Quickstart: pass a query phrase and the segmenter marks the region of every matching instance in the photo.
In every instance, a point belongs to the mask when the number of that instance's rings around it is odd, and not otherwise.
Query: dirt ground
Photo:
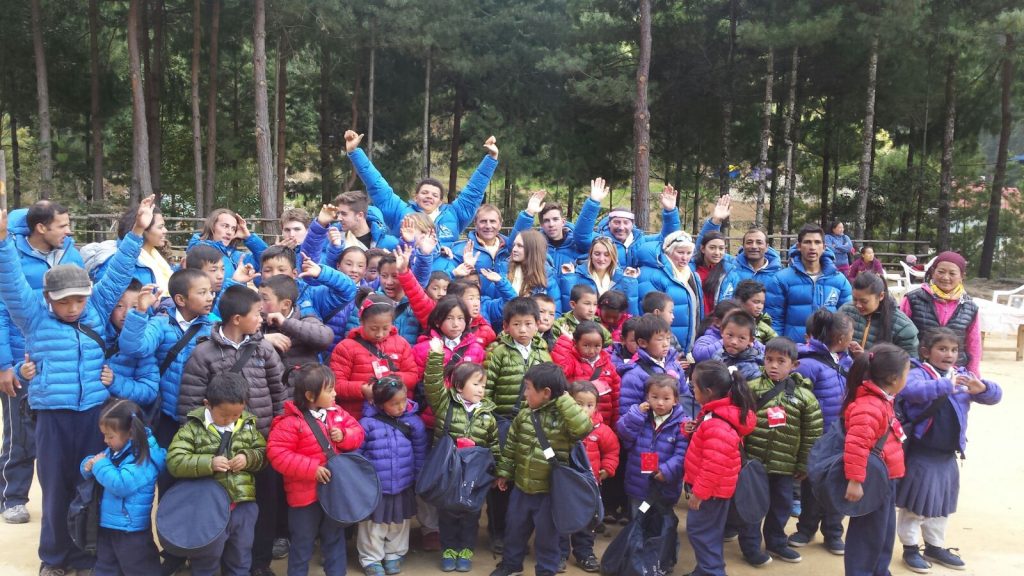
[[[971,440],[962,469],[959,509],[950,521],[947,545],[959,548],[968,568],[964,573],[935,567],[933,574],[1007,575],[1024,574],[1024,524],[1020,515],[1024,507],[1024,461],[1018,458],[1020,448],[1010,439],[1020,432],[1015,415],[1024,410],[1024,397],[1016,395],[1016,381],[1024,370],[1024,363],[1015,362],[1010,351],[987,351],[982,366],[985,377],[1000,383],[1004,390],[1004,401],[995,407],[977,406],[972,412],[969,434]],[[35,485],[29,507],[33,517],[29,524],[15,526],[0,523],[0,575],[9,576],[35,575],[38,569],[37,547],[39,534],[40,494]],[[785,564],[777,560],[765,568],[754,569],[743,562],[736,543],[727,543],[725,547],[729,574],[743,576],[768,573],[814,576],[840,573],[843,560],[826,552],[819,539],[802,549],[803,563]],[[412,575],[440,573],[437,554],[420,552],[414,549],[407,558],[403,573]],[[680,519],[680,562],[674,574],[685,574],[692,568],[693,557],[685,536],[685,506],[676,509]],[[487,535],[482,535],[472,574],[488,575],[497,561],[485,548]],[[1000,337],[991,337],[986,340],[987,347],[1008,349],[1012,347],[1011,340]],[[892,575],[913,574],[899,561],[899,544],[892,566]],[[349,572],[355,574],[361,573],[353,549],[349,548]],[[285,560],[274,562],[274,572],[283,576],[287,571]],[[612,538],[598,535],[598,555]],[[568,574],[585,574],[570,563]],[[528,557],[526,574],[533,574],[532,561]],[[310,574],[324,574],[316,564]]]

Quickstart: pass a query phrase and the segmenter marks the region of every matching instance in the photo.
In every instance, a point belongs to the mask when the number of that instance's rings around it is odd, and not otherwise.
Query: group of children
[[[472,245],[457,270],[438,273],[429,262],[439,250],[431,221],[410,214],[391,245],[371,223],[365,195],[345,193],[314,220],[300,250],[257,242],[233,212],[220,211],[168,281],[165,298],[130,278],[142,235],[153,222],[153,199],[142,201],[134,225],[94,285],[73,266],[56,266],[46,273],[42,296],[28,288],[0,217],[0,274],[0,296],[27,338],[27,354],[16,370],[36,411],[40,482],[45,494],[41,554],[73,549],[63,521],[79,477],[93,477],[104,487],[95,574],[172,573],[187,560],[165,553],[161,563],[149,526],[156,486],[161,497],[179,479],[213,477],[232,500],[228,528],[212,549],[188,558],[193,574],[268,575],[271,557],[288,554],[288,574],[307,574],[317,540],[327,575],[346,573],[346,527],[328,518],[318,501],[318,485],[341,481],[327,469],[325,450],[360,453],[372,464],[381,486],[381,504],[353,531],[360,564],[367,575],[398,574],[409,548],[411,519],[418,517],[425,549],[436,539],[441,571],[471,571],[481,514],[440,509],[416,497],[415,480],[435,441],[447,432],[459,447],[486,446],[495,458],[497,479],[485,507],[491,548],[503,558],[491,576],[521,574],[531,533],[538,574],[562,573],[570,556],[586,572],[600,571],[592,530],[559,535],[552,517],[551,463],[538,441],[538,425],[560,461],[582,441],[604,501],[606,524],[626,521],[655,503],[687,502],[686,534],[698,563],[692,574],[724,575],[723,543],[734,532],[747,563],[795,562],[819,529],[830,552],[844,554],[848,574],[886,574],[897,524],[907,566],[926,571],[929,560],[949,566],[964,565],[944,544],[945,519],[956,509],[958,469],[970,403],[998,403],[1000,387],[956,367],[958,337],[942,328],[923,338],[918,360],[887,344],[849,354],[852,325],[845,315],[818,309],[808,320],[806,343],[776,336],[764,311],[765,287],[752,279],[737,284],[732,299],[718,302],[690,351],[673,334],[674,300],[655,290],[633,303],[626,293],[578,282],[569,292],[566,312],[550,293],[520,295],[501,273],[476,266]],[[851,520],[844,544],[840,515],[821,506],[806,478],[810,449],[836,420],[846,426],[847,499],[858,500],[868,451],[885,436],[883,455],[892,479],[904,477],[883,509]],[[764,463],[772,501],[763,523],[743,523],[730,509],[744,456]],[[43,557],[45,570],[86,569],[90,559],[76,553]],[[801,482],[798,532],[784,533]],[[243,236],[252,253],[248,262],[228,245]]]

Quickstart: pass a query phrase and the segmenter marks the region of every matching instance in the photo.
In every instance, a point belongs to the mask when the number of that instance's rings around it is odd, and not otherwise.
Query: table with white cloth
[[[1024,309],[1000,304],[987,300],[978,298],[973,300],[979,309],[980,330],[984,341],[984,337],[987,333],[1006,334],[1016,334],[1016,361],[1024,360]]]

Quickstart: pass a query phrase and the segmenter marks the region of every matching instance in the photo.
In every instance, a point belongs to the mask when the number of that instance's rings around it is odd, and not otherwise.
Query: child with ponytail
[[[890,482],[887,499],[878,509],[863,516],[851,517],[849,521],[844,558],[845,574],[852,576],[867,576],[888,574],[895,539],[896,517],[895,511],[896,479],[904,477],[904,455],[902,442],[907,438],[894,411],[894,399],[905,387],[910,366],[909,355],[899,347],[882,343],[861,354],[854,362],[847,377],[847,390],[842,412],[846,434],[843,458],[845,475],[848,482],[845,499],[854,503],[864,497],[869,455],[881,440],[881,456],[887,469]],[[881,488],[868,486],[871,491]]]
[[[696,400],[702,407],[697,419],[684,423],[685,434],[691,438],[684,462],[684,483],[688,496],[687,535],[696,558],[695,575],[725,576],[725,562],[723,554],[723,538],[731,499],[735,492],[742,461],[741,454],[743,439],[753,431],[757,422],[754,399],[742,375],[734,368],[729,368],[718,360],[709,360],[696,365],[691,379]]]
[[[154,543],[150,521],[157,476],[164,467],[165,454],[141,419],[142,409],[133,402],[111,397],[102,408],[98,423],[108,449],[81,461],[80,470],[84,478],[94,477],[98,484],[104,488],[100,506],[100,522],[97,540],[96,561],[93,573],[99,575],[136,573],[141,574],[160,574],[159,554]]]

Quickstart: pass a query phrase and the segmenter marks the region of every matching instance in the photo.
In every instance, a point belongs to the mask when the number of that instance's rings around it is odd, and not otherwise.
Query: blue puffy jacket
[[[251,264],[256,270],[260,270],[260,256],[269,247],[258,235],[254,233],[244,240],[244,244],[251,252],[247,254],[231,244],[226,246],[218,241],[200,239],[200,233],[196,232],[190,239],[187,245],[187,250],[191,250],[195,246],[201,244],[213,247],[223,254],[224,272],[225,281],[233,276],[238,261]]]
[[[652,250],[661,251],[661,244],[665,237],[672,233],[681,229],[679,213],[677,207],[669,211],[662,210],[662,231],[658,234],[648,234],[636,228],[633,229],[633,240],[628,247],[624,243],[613,236],[609,228],[607,215],[600,220],[597,225],[597,234],[609,237],[617,248],[619,265],[625,267],[639,267],[645,263],[642,252]],[[589,198],[586,202],[592,202]]]
[[[467,235],[467,239],[454,242],[451,246],[451,250],[453,255],[453,259],[457,265],[463,261],[463,253],[468,242],[472,244],[478,257],[476,265],[476,269],[494,269],[498,262],[507,262],[509,258],[513,240],[511,236],[498,235],[499,247],[494,257],[487,251],[479,241],[475,231],[470,231]]]
[[[720,285],[718,300],[728,299],[732,298],[737,285],[744,280],[750,279],[760,282],[767,287],[772,278],[782,269],[780,256],[774,248],[769,247],[765,253],[766,265],[756,271],[751,268],[742,248],[732,260],[732,264]]]
[[[450,245],[458,239],[462,232],[474,218],[477,210],[483,201],[486,189],[499,162],[488,155],[482,161],[465,186],[456,197],[455,201],[449,204],[441,204],[434,222],[439,242],[444,245]],[[394,193],[393,189],[368,158],[362,149],[358,149],[347,155],[360,178],[366,186],[371,202],[381,210],[385,223],[394,235],[399,235],[402,220],[406,214],[421,211],[420,207],[414,202],[404,200]]]
[[[397,329],[399,334],[412,346],[416,344],[423,329],[420,325],[411,306],[407,297],[403,295],[402,299],[396,304],[393,324]],[[357,317],[355,325],[359,323]]]
[[[339,246],[335,246],[328,241],[328,229],[324,227],[314,218],[309,225],[307,235],[300,248],[297,266],[301,270],[301,264],[304,254],[323,265],[336,266],[341,254],[348,247],[343,243]],[[377,207],[372,205],[367,207],[366,220],[370,230],[371,240],[371,248],[378,248],[391,251],[398,247],[399,239],[395,236],[390,234],[384,222],[382,213]],[[335,228],[344,233],[340,223],[334,223],[329,226]]]
[[[678,363],[675,350],[670,348],[666,356],[663,368],[655,364],[643,348],[637,350],[637,358],[635,362],[625,365],[623,370],[620,387],[619,410],[620,416],[624,415],[630,407],[645,401],[645,388],[649,375],[645,367],[656,373],[669,373],[679,378],[680,384],[680,390],[686,388],[686,379],[683,369]]]
[[[100,243],[89,244],[83,247],[81,252],[86,268],[94,282],[99,280],[106,271],[107,261],[116,252],[119,241],[108,240]],[[153,284],[158,284],[156,273],[152,268],[143,265],[137,260],[133,275],[142,285]]]
[[[703,295],[700,278],[691,265],[693,286],[680,282],[676,277],[667,255],[662,252],[659,245],[655,259],[656,265],[642,267],[639,280],[638,295],[645,295],[652,291],[666,292],[674,302],[674,316],[671,328],[674,335],[683,348],[683,352],[689,352],[692,348],[697,327],[703,318]]]
[[[501,282],[496,284],[481,276],[481,294],[490,298],[502,301],[500,305],[503,308],[506,295],[516,293],[509,280],[509,260],[505,261],[496,263],[494,269],[502,278]],[[556,316],[563,313],[561,292],[559,288],[558,273],[552,266],[549,258],[546,272],[547,288],[535,288],[529,295],[545,293],[554,300],[556,307]],[[503,325],[500,307],[496,310],[490,306],[488,319],[493,326],[499,326]]]
[[[185,333],[176,321],[174,308],[170,308],[167,315],[162,314],[151,317],[141,314],[133,309],[128,312],[119,340],[121,353],[136,358],[152,357],[159,368],[167,357],[171,349]],[[185,364],[200,339],[209,337],[212,323],[206,315],[195,318],[194,322],[199,323],[201,328],[170,364],[167,369],[159,378],[159,390],[161,397],[161,410],[168,418],[177,419],[177,405],[181,379]]]
[[[563,241],[557,245],[548,240],[548,255],[552,260],[556,270],[560,270],[562,265],[567,263],[575,265],[587,258],[594,236],[594,231],[601,205],[587,197],[582,207],[575,223],[566,222],[563,229]],[[510,245],[514,240],[516,235],[521,232],[535,227],[535,217],[531,216],[524,210],[519,215],[508,238]]]
[[[588,268],[588,263],[576,264],[573,272],[567,273],[559,273],[558,278],[561,297],[561,310],[570,311],[570,297],[573,286],[580,284],[588,285],[597,290],[597,285]],[[622,268],[617,268],[612,275],[612,284],[609,290],[614,290],[624,293],[627,297],[629,304],[629,314],[635,316],[640,314],[638,290],[638,279],[625,276]]]
[[[834,265],[834,257],[830,249],[825,249],[821,257],[821,275],[816,279],[812,279],[806,272],[798,249],[795,245],[789,252],[790,266],[779,272],[766,286],[766,301],[765,312],[771,316],[774,330],[780,335],[797,342],[803,342],[806,329],[805,325],[808,318],[818,309],[823,307],[835,312],[844,304],[852,300],[852,291],[849,281]]]
[[[729,354],[723,347],[714,355],[713,359],[721,361],[728,367],[735,367],[746,381],[757,379],[761,376],[761,368],[764,362],[763,355],[763,350],[759,350],[752,342],[751,346],[736,355]]]
[[[683,486],[682,480],[685,455],[688,441],[681,428],[684,422],[690,419],[681,405],[677,404],[662,425],[655,430],[652,410],[644,413],[634,404],[618,421],[616,427],[622,447],[628,451],[628,457],[624,481],[626,493],[630,498],[643,499],[647,497],[654,474],[645,474],[641,472],[641,454],[653,452],[658,454],[658,469],[664,477],[664,482],[656,482],[659,497],[674,504],[681,497]]]
[[[800,360],[796,371],[813,382],[813,392],[819,403],[824,421],[824,429],[828,429],[832,422],[836,421],[840,415],[846,391],[846,374],[850,361],[847,352],[841,352],[838,364],[826,359],[831,355],[828,349],[822,342],[812,338],[809,343],[798,346]]]
[[[303,315],[315,315],[322,318],[343,308],[348,304],[354,301],[358,290],[357,286],[348,276],[329,266],[321,266],[318,278],[297,278],[296,282],[299,291],[296,306]]]
[[[85,471],[85,463],[94,456],[86,456],[80,466],[80,472],[84,478],[94,477],[104,489],[100,505],[100,527],[128,532],[151,531],[151,515],[157,476],[164,469],[166,452],[158,444],[147,428],[147,438],[149,450],[149,458],[143,463],[136,462],[135,455],[131,454],[132,442],[128,442],[122,450],[130,452],[116,467],[111,460],[115,455],[109,448],[105,450],[107,457],[96,462],[91,471]]]
[[[58,320],[50,310],[42,294],[32,289],[22,273],[21,262],[14,241],[9,235],[0,245],[0,273],[5,278],[0,284],[0,296],[6,304],[12,320],[24,334],[28,334],[27,351],[40,370],[29,386],[29,402],[32,409],[84,411],[102,404],[111,393],[99,380],[104,362],[104,347],[72,325]],[[109,317],[131,280],[131,273],[141,248],[142,238],[129,233],[112,259],[107,275],[95,285],[78,322],[100,335],[105,332]]]
[[[157,396],[160,378],[156,357],[152,355],[134,357],[119,350],[118,336],[115,332],[115,328],[110,324],[106,341],[108,354],[112,351],[116,352],[106,360],[114,375],[114,379],[109,388],[111,394],[119,398],[130,400],[144,407],[151,405]]]
[[[383,494],[392,495],[398,494],[414,485],[416,477],[421,468],[426,456],[428,435],[421,419],[417,414],[417,404],[410,400],[407,405],[405,413],[397,421],[408,426],[410,434],[409,438],[396,427],[377,419],[386,416],[370,403],[365,403],[362,417],[360,424],[365,432],[365,439],[358,451],[372,462],[379,478]]]

